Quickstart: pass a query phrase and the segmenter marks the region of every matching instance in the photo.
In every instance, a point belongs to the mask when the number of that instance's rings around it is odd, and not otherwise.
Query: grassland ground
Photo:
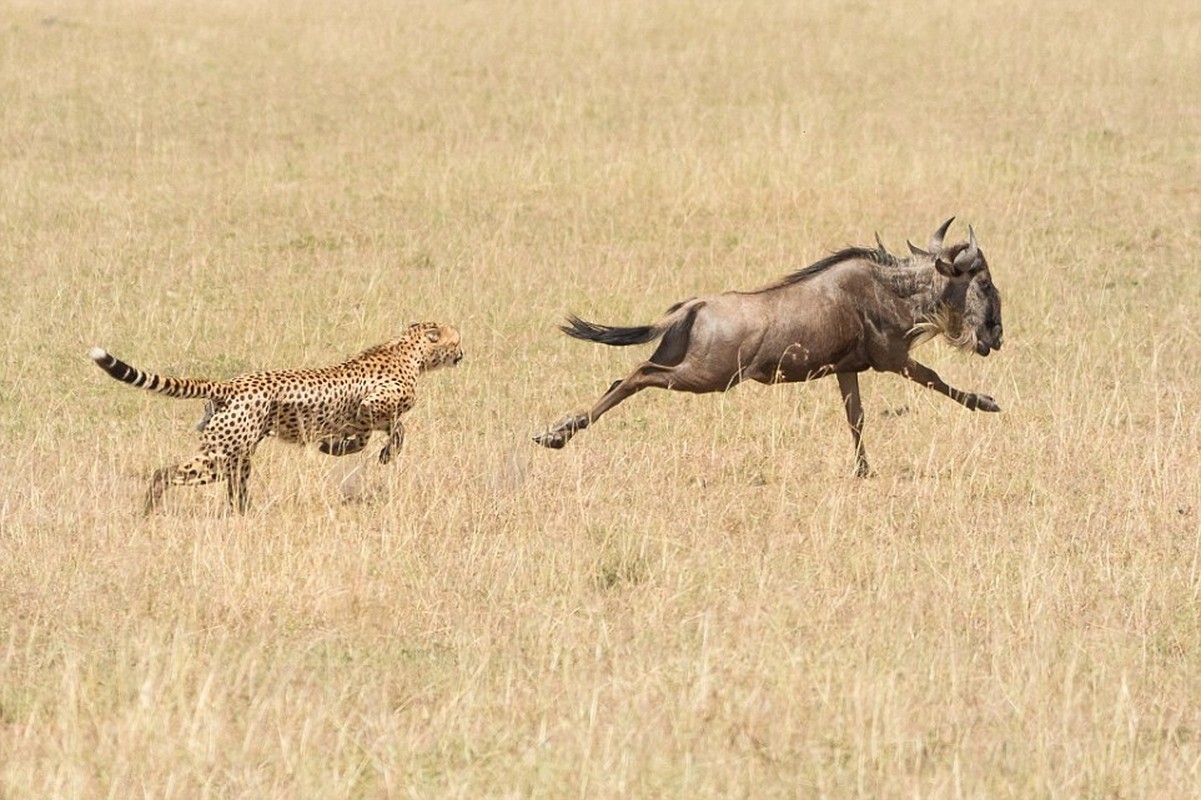
[[[774,3],[273,3],[113,2],[0,6],[0,534],[0,797],[1185,797],[1201,795],[1201,323],[1201,10],[1190,2]],[[1004,298],[1006,348],[985,360],[927,344],[920,356],[955,386],[994,395],[1004,413],[979,415],[890,375],[863,378],[873,479],[854,480],[852,450],[833,380],[699,397],[650,391],[629,401],[558,453],[535,448],[528,438],[564,412],[584,407],[645,355],[571,342],[553,327],[567,310],[607,323],[644,323],[689,295],[762,285],[847,244],[920,242],[950,213],[974,225]],[[105,378],[85,357],[93,344],[162,373],[222,377],[253,369],[331,363],[425,318],[452,323],[464,333],[465,363],[423,378],[402,458],[384,468],[368,453],[341,459],[267,442],[256,455],[251,514],[228,516],[221,487],[175,491],[160,515],[137,515],[150,471],[189,453],[200,406],[141,394]]]

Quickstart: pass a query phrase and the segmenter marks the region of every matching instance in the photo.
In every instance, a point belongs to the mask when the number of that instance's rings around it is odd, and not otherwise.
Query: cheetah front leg
[[[391,389],[378,392],[364,400],[360,405],[357,422],[367,430],[381,430],[388,433],[388,441],[379,453],[379,462],[387,465],[403,446],[405,430],[399,417],[412,407],[412,395],[404,391],[402,387],[391,387]]]
[[[403,424],[399,419],[395,419],[391,423],[388,442],[381,450],[379,454],[379,460],[381,464],[388,464],[394,455],[399,453],[404,441],[405,431]]]
[[[241,514],[245,514],[249,504],[248,483],[251,470],[251,462],[249,457],[242,457],[238,458],[229,458],[226,477],[229,507]]]
[[[362,451],[366,446],[371,435],[370,430],[343,433],[340,437],[329,437],[318,441],[318,449],[321,453],[334,456],[341,456],[354,454]],[[381,451],[379,457],[380,462],[384,464],[388,463],[394,454],[400,450],[404,439],[404,430],[401,423],[397,422],[388,428],[389,440]]]

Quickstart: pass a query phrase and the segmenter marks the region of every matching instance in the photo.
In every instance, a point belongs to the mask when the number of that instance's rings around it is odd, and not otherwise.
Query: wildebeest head
[[[973,229],[969,226],[969,241],[944,247],[943,240],[954,216],[937,229],[931,238],[929,253],[909,243],[909,247],[914,254],[931,258],[936,270],[949,280],[940,298],[941,305],[936,313],[941,317],[933,326],[956,346],[971,350],[985,357],[993,350],[999,350],[1003,341],[1003,332],[1000,294],[992,282],[987,261],[976,240]]]

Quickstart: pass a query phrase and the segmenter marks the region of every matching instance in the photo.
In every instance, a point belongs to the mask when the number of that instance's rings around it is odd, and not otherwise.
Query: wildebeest
[[[967,243],[942,245],[953,216],[934,232],[927,252],[909,243],[910,256],[902,258],[889,253],[876,235],[876,248],[849,247],[754,291],[731,291],[679,302],[654,324],[629,327],[598,325],[571,315],[561,330],[574,338],[616,346],[641,344],[661,339],[655,353],[623,380],[616,381],[588,412],[569,413],[533,440],[556,450],[619,403],[642,389],[654,387],[697,393],[724,391],[747,379],[767,384],[804,381],[836,374],[856,452],[856,475],[867,476],[869,469],[862,438],[864,418],[857,374],[868,369],[896,373],[945,395],[972,410],[999,412],[999,405],[988,395],[960,391],[948,385],[932,370],[909,356],[915,346],[940,334],[957,347],[985,356],[1002,346],[1001,300],[971,226]]]

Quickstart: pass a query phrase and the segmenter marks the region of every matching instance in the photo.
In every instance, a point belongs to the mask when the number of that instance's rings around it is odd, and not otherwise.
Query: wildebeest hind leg
[[[646,388],[671,388],[672,382],[671,378],[676,368],[655,364],[649,361],[642,364],[623,380],[614,382],[588,413],[580,412],[567,414],[555,423],[549,430],[533,437],[535,442],[549,448],[560,449],[578,432],[586,428],[608,411],[634,394]]]

